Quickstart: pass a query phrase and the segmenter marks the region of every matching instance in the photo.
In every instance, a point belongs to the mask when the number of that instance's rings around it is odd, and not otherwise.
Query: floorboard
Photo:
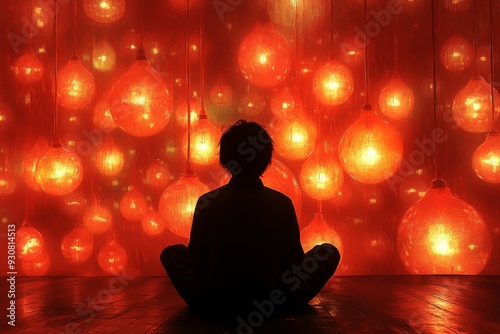
[[[2,322],[0,326],[0,333],[50,333],[54,334],[71,333],[129,333],[148,334],[159,333],[190,334],[255,334],[278,333],[299,334],[344,333],[394,333],[398,334],[419,333],[500,333],[500,276],[356,276],[352,277],[333,277],[318,296],[311,301],[306,309],[268,317],[245,314],[224,320],[211,319],[194,314],[186,307],[166,277],[17,277],[16,306],[16,327],[8,326],[6,318],[6,298],[2,298]],[[7,291],[8,287],[4,278],[1,285],[2,291]]]

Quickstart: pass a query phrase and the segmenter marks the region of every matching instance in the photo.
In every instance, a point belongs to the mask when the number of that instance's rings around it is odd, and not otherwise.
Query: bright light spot
[[[31,238],[23,245],[22,250],[22,254],[28,254],[31,250],[32,248],[39,247],[40,245],[40,243],[38,239],[36,238]]]
[[[455,51],[452,53],[452,57],[454,58],[458,58],[462,56],[460,52]]]
[[[258,62],[259,60],[259,63],[263,64],[263,65],[267,63],[268,62],[268,58],[266,54],[261,54],[259,57]]]
[[[485,56],[481,56],[479,59],[484,62],[487,61],[487,57]]]
[[[381,158],[378,152],[375,148],[371,147],[367,147],[362,151],[361,156],[362,160],[366,163],[370,165],[375,165],[380,159]]]
[[[73,81],[72,79],[70,86],[71,86],[69,91],[68,94],[68,95],[73,96],[80,96],[81,84],[78,80],[74,79]]]
[[[153,47],[152,49],[152,53],[156,55],[159,53],[159,49],[157,47]]]
[[[106,1],[101,1],[99,5],[100,8],[107,10],[111,9],[111,5]]]
[[[500,158],[499,156],[490,154],[487,158],[483,158],[481,161],[482,164],[488,165],[496,168],[500,167]]]
[[[431,226],[429,233],[428,238],[432,252],[442,255],[451,255],[457,252],[452,246],[453,242],[452,236],[449,233],[445,226],[440,224]]]
[[[387,105],[393,107],[397,107],[401,106],[401,103],[397,95],[395,95],[387,101]]]

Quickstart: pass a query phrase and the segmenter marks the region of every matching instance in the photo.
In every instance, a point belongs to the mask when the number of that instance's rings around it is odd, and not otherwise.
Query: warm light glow
[[[121,18],[125,12],[126,6],[126,0],[83,0],[83,8],[86,14],[93,20],[99,23],[109,23],[114,22]]]
[[[87,209],[83,217],[83,224],[91,233],[96,234],[101,234],[109,230],[113,223],[113,217],[111,213],[107,208],[103,206],[98,203],[94,202]]]
[[[75,191],[61,198],[61,202],[62,208],[65,213],[69,215],[76,216],[83,215],[85,209],[87,205],[87,199],[84,193],[80,191]]]
[[[110,71],[114,69],[116,61],[116,54],[112,46],[106,41],[100,41],[102,42],[95,43],[93,47],[93,69],[104,72]]]
[[[307,159],[302,166],[300,173],[300,184],[303,191],[312,198],[318,200],[325,200],[333,198],[342,188],[344,180],[344,173],[337,160],[330,154],[323,152],[316,152]]]
[[[455,13],[458,12],[462,12],[466,10],[471,4],[473,0],[444,0],[445,7],[450,11]]]
[[[363,183],[372,184],[376,184],[385,181],[397,171],[402,160],[403,148],[403,143],[400,135],[391,125],[380,118],[376,116],[371,106],[366,105],[362,111],[361,116],[346,130],[339,144],[339,152],[341,163],[347,173],[355,179]]]
[[[115,144],[113,138],[110,136],[106,136],[102,143],[100,145],[96,146],[93,152],[93,164],[95,169],[101,174],[107,176],[115,176],[121,173],[124,163],[124,154],[122,150]]]
[[[10,128],[14,122],[14,115],[9,105],[0,97],[0,133],[1,133],[10,129]]]
[[[443,45],[440,52],[440,60],[444,67],[452,71],[460,71],[465,69],[471,64],[473,56],[473,50],[471,44],[461,36],[457,35],[454,35],[446,41]]]
[[[54,196],[61,196],[66,195],[77,189],[83,178],[83,166],[78,156],[73,152],[56,143],[47,151],[43,155],[38,161],[36,165],[35,177],[38,184],[45,193]]]
[[[16,236],[15,240],[16,244],[16,254],[19,259],[28,261],[36,259],[37,257],[41,255],[44,248],[44,239],[39,231],[28,224],[23,223],[22,227],[16,231]]]
[[[91,233],[84,227],[75,227],[72,231],[64,236],[61,243],[61,250],[63,255],[69,263],[82,263],[88,260],[92,254],[93,250],[93,238]]]
[[[92,75],[84,66],[80,59],[73,57],[63,68],[59,70],[57,77],[57,102],[65,108],[73,110],[83,109],[91,103],[94,97],[95,89],[94,79]]]
[[[28,50],[20,57],[15,61],[12,67],[12,70],[16,79],[20,82],[24,84],[32,84],[37,82],[43,78],[44,71],[44,67],[42,62],[35,55],[32,50]]]
[[[148,202],[146,198],[143,193],[135,189],[133,189],[126,192],[123,196],[120,202],[120,211],[123,217],[127,220],[133,222],[137,222],[141,221],[141,220],[148,209]]]
[[[266,101],[257,91],[251,90],[244,96],[240,99],[239,104],[238,112],[243,118],[248,119],[252,119],[259,116],[264,110],[266,105]]]
[[[221,131],[207,118],[200,118],[193,126],[191,133],[191,143],[190,147],[191,151],[191,161],[196,164],[201,165],[210,165],[215,163],[218,161],[219,155],[218,157],[219,149],[218,145],[221,135]],[[186,133],[183,139],[183,152],[187,157],[187,152],[188,138]]]
[[[496,132],[489,133],[484,142],[474,152],[472,158],[472,167],[476,174],[483,180],[490,183],[500,183],[500,134]]]
[[[101,100],[96,103],[94,108],[93,117],[93,121],[94,125],[98,127],[98,129],[105,133],[110,133],[118,127],[112,116],[109,104],[106,100]]]
[[[394,75],[382,91],[379,97],[379,106],[382,113],[391,119],[398,120],[408,117],[413,110],[415,100],[413,90],[406,85],[399,77],[398,75]]]
[[[0,167],[0,196],[6,196],[11,194],[16,190],[17,186],[17,182],[16,177],[13,171],[5,169]]]
[[[433,181],[426,195],[409,209],[402,218],[398,233],[398,239],[399,255],[410,273],[417,274],[480,274],[488,261],[491,251],[491,242],[489,233],[485,223],[476,210],[468,204],[452,195],[444,180],[437,179]]]
[[[471,78],[465,87],[460,90],[455,97],[453,102],[452,111],[453,118],[457,124],[466,131],[474,133],[482,133],[488,131],[492,125],[492,118],[491,88],[490,84],[486,83],[482,77],[476,73]],[[495,119],[500,113],[500,96],[495,88],[494,90],[495,112]]]
[[[45,139],[38,139],[30,150],[26,154],[23,159],[22,168],[23,179],[25,183],[30,189],[38,191],[42,191],[36,180],[35,173],[38,160],[48,151],[50,147]]]
[[[115,241],[113,240],[102,246],[98,254],[98,262],[101,269],[106,273],[115,275],[120,273],[127,264],[128,260],[127,254],[124,248]]]
[[[179,180],[169,186],[162,195],[159,202],[159,212],[166,223],[167,227],[172,233],[185,238],[189,238],[194,212],[197,200],[202,194],[206,193],[210,190],[206,185],[202,183],[194,173],[182,175]]]
[[[310,224],[303,229],[300,234],[300,240],[305,253],[311,249],[316,245],[325,243],[329,243],[333,245],[338,249],[342,259],[344,250],[343,249],[343,244],[340,236],[333,228],[329,227],[324,219],[322,214],[316,213],[313,219]]]
[[[21,267],[24,275],[29,276],[42,276],[47,273],[50,266],[50,259],[46,251],[42,251],[42,253],[34,259],[25,261],[21,261]]]
[[[241,43],[238,54],[238,66],[245,79],[253,85],[266,88],[275,86],[283,81],[291,70],[292,64],[292,59],[290,47],[285,37],[277,30],[269,25],[258,25],[245,37]]]
[[[164,220],[158,211],[149,210],[144,216],[141,220],[141,225],[143,229],[145,234],[151,236],[156,236],[162,234],[166,228],[166,224]]]
[[[187,113],[187,104],[185,100],[182,100],[176,109],[176,113],[175,117],[177,122],[183,129],[187,129],[188,124]],[[198,119],[198,114],[201,110],[201,101],[197,98],[193,97],[190,101],[190,113],[191,125],[195,124]]]
[[[48,23],[50,19],[49,13],[42,7],[42,3],[37,3],[37,5],[33,6],[31,17],[32,17],[32,22],[39,28],[44,28]]]
[[[124,131],[132,136],[143,137],[148,137],[156,134],[163,130],[170,119],[172,111],[171,100],[171,95],[164,81],[152,67],[148,60],[144,59],[137,59],[113,87],[110,98],[111,113],[117,125]]]
[[[280,119],[275,126],[273,136],[276,152],[285,158],[291,160],[302,160],[307,158],[311,154],[315,147],[317,135],[317,130],[315,124],[307,117],[298,111],[298,115],[292,119]]]
[[[297,94],[289,88],[284,88],[272,97],[270,105],[272,114],[279,119],[293,117],[295,107],[297,100]]]
[[[349,69],[337,61],[333,60],[325,64],[316,70],[313,80],[313,90],[316,97],[321,103],[328,105],[339,105],[347,101],[353,92],[354,84],[354,80]]]

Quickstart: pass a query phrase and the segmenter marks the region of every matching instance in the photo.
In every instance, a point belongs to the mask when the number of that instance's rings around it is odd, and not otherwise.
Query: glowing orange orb
[[[315,124],[309,118],[302,114],[300,114],[292,119],[279,119],[274,129],[274,136],[273,134],[276,152],[285,158],[291,160],[302,160],[308,157],[314,149],[317,137],[317,130]]]
[[[110,96],[111,113],[117,125],[124,131],[132,136],[141,137],[146,137],[154,135],[164,129],[171,117],[171,95],[166,85],[147,59],[139,57],[113,87]]]
[[[169,186],[162,195],[159,202],[159,212],[166,223],[168,228],[172,233],[185,238],[189,238],[195,207],[199,197],[203,194],[208,192],[209,188],[199,180],[197,176],[193,173],[181,175],[179,180]]]
[[[184,99],[178,106],[176,110],[176,115],[175,117],[177,122],[182,128],[186,129],[188,125],[187,104]],[[198,114],[201,110],[201,103],[199,99],[193,97],[190,101],[190,120],[192,125],[195,124],[198,119]]]
[[[292,62],[291,49],[285,37],[277,30],[271,26],[263,25],[257,25],[243,40],[239,48],[238,57],[238,65],[240,70],[247,81],[256,86],[268,88],[276,85],[282,82],[291,70]]]
[[[95,91],[95,85],[93,76],[84,66],[80,59],[75,56],[58,72],[57,79],[57,102],[65,108],[73,110],[83,109],[91,103],[93,99]]]
[[[77,189],[83,178],[83,167],[79,157],[73,152],[63,147],[58,143],[54,143],[51,148],[40,157],[36,165],[35,177],[38,184],[43,191],[48,194],[54,196],[63,196],[68,194]]]
[[[315,73],[313,79],[313,91],[318,100],[322,103],[328,105],[339,105],[348,100],[352,93],[354,88],[354,80],[350,70],[339,62],[334,60],[333,60],[318,68]]]
[[[35,259],[42,254],[43,249],[44,245],[44,239],[41,233],[36,229],[29,225],[25,225],[16,231],[16,254],[19,259],[29,261]]]
[[[93,239],[92,235],[86,228],[82,227],[75,227],[73,230],[63,237],[61,244],[61,250],[63,255],[69,263],[82,263],[89,259],[92,254],[93,250]]]
[[[297,100],[297,96],[295,92],[288,88],[284,88],[272,97],[270,105],[272,114],[278,118],[289,118],[293,116],[294,111]]]
[[[107,176],[114,176],[118,175],[122,171],[124,164],[124,154],[122,150],[115,144],[111,136],[106,136],[104,140],[101,145],[96,146],[93,152],[93,164],[96,170],[101,174]]]
[[[496,131],[488,134],[483,144],[480,145],[474,152],[472,158],[472,167],[476,174],[483,180],[490,183],[500,183],[500,134]]]
[[[474,133],[482,133],[488,131],[492,125],[492,114],[491,91],[491,86],[477,73],[472,76],[467,85],[458,92],[454,99],[452,107],[452,114],[455,121],[460,127],[466,131]],[[495,88],[494,90],[495,112],[495,119],[500,113],[500,96]]]
[[[4,102],[2,98],[0,98],[0,133],[6,131],[11,128],[12,125],[14,121],[14,114],[13,114],[11,109],[8,104]]]
[[[166,228],[166,224],[160,213],[158,211],[150,210],[144,216],[141,220],[141,224],[145,234],[151,236],[156,236],[162,234]]]
[[[471,45],[467,40],[462,37],[458,35],[454,35],[445,42],[442,47],[440,53],[440,60],[444,67],[452,71],[460,71],[466,68],[471,64],[473,56],[473,49]]]
[[[156,161],[150,165],[146,171],[146,183],[152,187],[159,189],[163,189],[167,186],[170,181],[170,171],[167,165],[160,161]]]
[[[333,228],[329,227],[324,219],[322,214],[316,213],[313,219],[310,224],[303,229],[300,234],[300,240],[305,253],[311,249],[315,246],[325,243],[329,243],[335,246],[338,250],[342,258],[344,250],[343,249],[343,244],[340,236]]]
[[[344,180],[344,173],[336,158],[325,153],[319,154],[319,152],[310,156],[304,163],[301,169],[299,179],[302,190],[310,197],[317,200],[326,200],[334,197],[342,188]]]
[[[47,273],[50,266],[50,259],[48,255],[44,250],[40,255],[33,259],[28,261],[21,261],[21,266],[23,273],[27,276],[42,276]]]
[[[116,54],[113,47],[106,41],[100,41],[102,42],[95,43],[93,47],[93,68],[98,71],[106,72],[114,69],[116,61]]]
[[[128,260],[127,254],[124,248],[115,241],[111,241],[101,247],[98,254],[98,262],[101,269],[105,272],[111,274],[116,274],[120,273],[127,264]]]
[[[245,118],[250,119],[257,116],[261,114],[265,107],[266,103],[264,98],[258,93],[254,91],[249,91],[246,95],[242,97],[239,104],[239,108],[238,112]]]
[[[94,108],[93,117],[93,122],[96,127],[105,133],[110,133],[118,127],[112,116],[109,104],[106,100],[101,100],[96,103]]]
[[[6,196],[11,194],[16,190],[17,186],[17,180],[14,172],[10,170],[0,168],[0,196]]]
[[[467,9],[471,4],[473,0],[444,0],[445,7],[449,10],[453,12],[461,12]]]
[[[15,61],[12,67],[12,70],[16,79],[20,82],[24,84],[32,84],[37,82],[43,78],[44,70],[44,65],[35,55],[32,50],[28,50],[20,57]]]
[[[347,173],[353,178],[363,183],[372,184],[376,184],[385,181],[397,171],[402,160],[403,148],[403,142],[399,133],[388,123],[376,116],[371,106],[365,105],[360,117],[348,128],[342,137],[339,144],[339,154],[342,166]]]
[[[84,193],[80,191],[75,191],[67,195],[62,197],[62,208],[64,212],[72,216],[83,215],[85,209],[87,205],[87,200]]]
[[[96,234],[101,234],[107,231],[111,228],[113,221],[113,217],[110,211],[105,207],[97,203],[92,203],[87,209],[83,217],[83,224],[91,233]]]
[[[146,198],[143,193],[135,189],[133,189],[126,192],[123,196],[120,202],[120,211],[123,217],[127,220],[133,222],[139,222],[147,211],[148,209],[148,202]]]
[[[433,181],[426,195],[406,212],[402,218],[398,232],[398,241],[399,255],[409,272],[413,274],[467,274],[472,275],[479,274],[483,269],[488,261],[491,251],[491,242],[489,233],[485,223],[476,210],[468,204],[452,195],[444,180],[438,179]]]
[[[218,106],[230,106],[233,102],[233,91],[232,87],[223,80],[219,80],[217,83],[212,86],[209,92],[209,96],[211,101]],[[201,111],[201,105],[200,108]]]
[[[126,0],[83,0],[83,8],[88,17],[95,21],[99,23],[109,23],[114,22],[120,19],[123,15],[125,11],[126,7]]]
[[[400,78],[399,75],[394,75],[389,82],[384,88],[381,93],[378,100],[380,109],[383,114],[389,118],[396,120],[400,120],[408,117],[413,110],[415,100],[413,90],[406,85]]]
[[[221,132],[208,118],[200,116],[199,120],[193,125],[191,132],[191,140],[190,147],[191,161],[196,164],[201,165],[210,165],[215,163],[218,161],[219,155],[218,144],[221,137]],[[184,154],[187,156],[188,137],[186,133],[183,140],[184,144],[183,149]]]
[[[42,191],[36,180],[35,174],[38,161],[49,149],[50,147],[45,139],[38,139],[32,148],[28,151],[24,157],[22,164],[22,170],[23,178],[25,183],[30,189],[38,191]]]

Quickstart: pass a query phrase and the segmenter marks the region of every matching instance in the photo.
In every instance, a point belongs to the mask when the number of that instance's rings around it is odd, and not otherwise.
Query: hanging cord
[[[393,29],[393,48],[394,56],[393,63],[394,61],[393,67],[393,71],[394,73],[398,73],[399,67],[399,51],[398,38],[397,33],[399,25],[399,15],[394,18]]]
[[[472,47],[474,64],[474,68],[476,71],[477,67],[476,50],[476,24],[475,26],[476,18],[476,7],[474,3],[474,0],[472,0],[472,5],[471,3],[472,11]]]
[[[317,213],[321,215],[323,214],[322,209],[323,209],[322,206],[322,200],[318,200],[317,207]]]
[[[334,18],[333,20],[334,15],[334,11],[333,0],[331,0],[330,3],[331,7],[330,14],[331,15],[330,20],[331,45],[330,56],[330,60],[332,60],[335,58],[334,45]]]
[[[491,107],[491,111],[492,109],[491,118],[491,131],[495,131],[496,126],[495,121],[495,106],[494,91],[495,91],[493,83],[494,81],[494,72],[493,49],[493,24],[492,1],[494,0],[490,0],[489,2],[490,26],[490,32],[489,30],[490,38],[490,73]]]
[[[189,53],[190,49],[189,40],[189,28],[190,8],[189,0],[186,0],[186,18],[185,27],[186,31],[185,35],[186,48],[185,53],[186,51],[186,89],[187,111],[187,150],[186,173],[191,172],[191,146],[190,148],[191,142],[191,116],[190,112],[191,108],[190,97],[190,58]]]
[[[437,129],[438,119],[437,111],[438,109],[437,102],[436,69],[436,42],[435,19],[435,11],[434,7],[435,3],[432,1],[431,8],[432,35],[432,53],[433,59],[432,63],[433,75],[433,87],[434,109],[434,128]],[[441,172],[439,168],[439,147],[438,143],[434,140],[434,158],[435,178],[440,180],[441,176]]]
[[[365,35],[364,42],[364,72],[365,92],[365,102],[367,105],[369,101],[368,86],[368,65],[367,56],[368,44],[366,36]],[[367,0],[364,0],[364,18],[365,26],[367,23]]]
[[[138,1],[139,9],[138,7],[139,16],[139,20],[140,40],[140,46],[139,50],[142,50],[143,53],[145,53],[144,40],[144,6],[145,1]]]
[[[53,20],[53,27],[54,49],[54,61],[53,65],[54,69],[53,68],[54,78],[54,128],[53,130],[54,138],[57,138],[58,116],[57,96],[58,94],[57,71],[57,65],[58,61],[57,52],[57,10],[55,10]],[[56,8],[56,0],[53,1],[54,8]]]
[[[73,42],[73,58],[76,57],[77,57],[77,30],[78,6],[78,1],[73,1],[72,4],[73,20],[72,24]]]
[[[201,4],[200,17],[200,26],[199,30],[200,42],[200,46],[199,50],[200,56],[200,97],[201,109],[198,115],[199,119],[204,119],[208,118],[206,113],[205,106],[205,62],[204,47],[205,49],[204,40],[205,36],[204,31],[204,19],[205,1],[203,0]]]

